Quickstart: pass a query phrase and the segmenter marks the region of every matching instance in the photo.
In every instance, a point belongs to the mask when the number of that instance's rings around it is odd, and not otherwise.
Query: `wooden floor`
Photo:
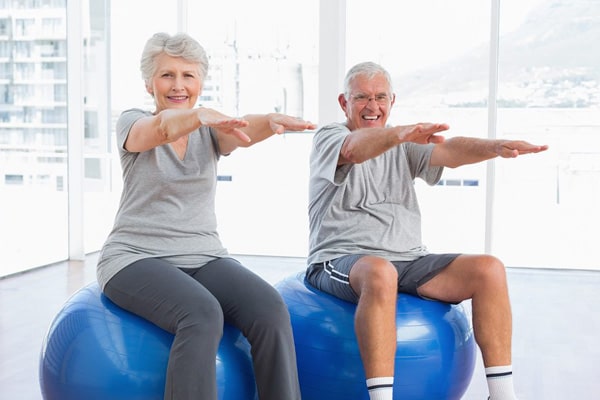
[[[508,268],[514,317],[513,364],[516,390],[520,400],[597,399],[600,395],[600,272]],[[86,284],[95,280],[96,255],[92,254],[83,262],[64,262],[0,280],[0,400],[40,400],[41,396],[38,381],[38,365],[42,341],[51,322],[69,296]],[[304,259],[254,256],[238,256],[241,261],[273,284],[304,268]],[[487,388],[479,355],[471,384],[463,399],[468,400],[486,400]],[[470,305],[467,301],[465,307],[470,313]]]

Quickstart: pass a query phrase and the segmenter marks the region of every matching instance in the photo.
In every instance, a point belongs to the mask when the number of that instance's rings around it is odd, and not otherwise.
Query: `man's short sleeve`
[[[346,138],[350,132],[345,125],[339,124],[331,124],[321,128],[315,135],[313,141],[313,146],[311,158],[311,169],[313,178],[322,179],[337,185],[343,180],[351,166],[349,165],[338,168],[339,155],[343,144]]]

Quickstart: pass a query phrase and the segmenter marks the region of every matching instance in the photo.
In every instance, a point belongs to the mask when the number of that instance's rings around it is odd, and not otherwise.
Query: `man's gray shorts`
[[[307,268],[306,280],[316,288],[337,297],[358,304],[358,296],[350,286],[349,281],[350,271],[357,260],[367,255],[365,254],[345,256],[321,263],[312,264]],[[409,261],[391,261],[398,272],[398,293],[406,293],[421,297],[416,289],[434,277],[453,261],[460,254],[429,254],[415,260]]]

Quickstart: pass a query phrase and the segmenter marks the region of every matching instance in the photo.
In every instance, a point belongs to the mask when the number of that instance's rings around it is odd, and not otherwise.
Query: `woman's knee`
[[[271,287],[268,292],[264,294],[252,312],[251,312],[254,323],[259,324],[268,329],[280,329],[281,326],[290,326],[290,315],[286,304],[277,290]]]
[[[177,321],[176,331],[186,330],[188,331],[192,330],[198,335],[214,335],[221,336],[223,331],[224,317],[220,305],[216,299],[207,299],[205,298],[201,301],[195,302],[191,302],[187,304],[181,304],[180,316]]]
[[[191,306],[189,309],[189,319],[203,322],[210,321],[216,323],[223,323],[223,313],[221,307],[219,303],[216,299],[212,298],[208,298],[204,297],[200,303],[191,304]]]

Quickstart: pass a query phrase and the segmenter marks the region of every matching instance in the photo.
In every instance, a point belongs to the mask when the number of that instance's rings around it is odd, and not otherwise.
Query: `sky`
[[[474,0],[424,0],[411,2],[408,13],[405,2],[386,0],[373,0],[369,2],[369,11],[365,10],[363,2],[348,0],[348,45],[347,56],[348,64],[353,64],[368,58],[377,60],[396,74],[403,74],[445,62],[473,48],[489,41],[491,26],[491,1]],[[519,27],[533,8],[540,4],[543,0],[505,0],[501,2],[500,18],[501,16],[500,35],[505,34]],[[365,14],[377,17],[366,19]]]

